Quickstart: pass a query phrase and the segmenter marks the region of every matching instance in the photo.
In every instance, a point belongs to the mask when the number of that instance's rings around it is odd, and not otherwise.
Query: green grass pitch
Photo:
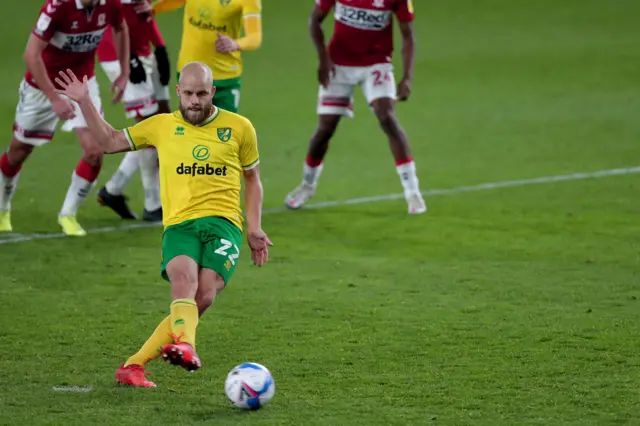
[[[103,233],[80,239],[45,239],[0,245],[0,424],[57,425],[115,424],[318,425],[640,425],[639,381],[640,373],[640,175],[627,174],[428,197],[429,214],[408,218],[403,199],[267,214],[263,226],[274,242],[271,264],[255,269],[245,252],[230,286],[203,319],[198,330],[198,348],[204,367],[192,376],[157,361],[149,367],[158,389],[134,390],[114,386],[114,369],[136,350],[168,310],[171,293],[159,275],[161,229],[155,228]],[[410,136],[423,190],[640,166],[639,3],[635,0],[440,1],[415,0],[417,59],[412,100],[398,105],[398,115]],[[259,134],[266,209],[280,208],[287,192],[299,183],[308,138],[315,127],[316,59],[305,27],[312,0],[264,0],[264,48],[247,55],[240,111],[254,122]],[[339,201],[401,192],[387,143],[359,93],[355,119],[343,122],[329,152],[315,202]],[[16,234],[59,233],[56,217],[81,150],[71,135],[58,132],[53,143],[37,150],[24,168],[12,211]],[[23,70],[22,53],[41,0],[3,3],[0,121],[8,144]],[[222,388],[227,372],[241,361],[256,361],[272,369],[277,387],[275,399],[262,411],[247,413],[231,409]],[[87,229],[121,225],[120,221],[90,197],[78,217]],[[180,39],[181,11],[158,17],[175,62]],[[127,125],[120,106],[109,105],[106,80],[98,67],[107,120],[119,127]],[[142,188],[137,177],[126,191],[137,211],[142,209]],[[108,157],[99,184],[104,184],[121,159]],[[58,392],[53,386],[92,386],[90,392]]]

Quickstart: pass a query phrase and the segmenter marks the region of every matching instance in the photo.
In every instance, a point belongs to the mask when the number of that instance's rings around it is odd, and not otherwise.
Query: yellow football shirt
[[[163,224],[165,228],[192,219],[213,216],[223,217],[231,221],[242,230],[241,189],[241,177],[244,170],[248,170],[258,165],[259,161],[256,132],[248,118],[217,108],[211,118],[198,127],[185,121],[179,111],[169,114],[158,114],[124,130],[125,134],[133,150],[154,146],[158,150],[161,199],[163,210]]]
[[[261,0],[187,0],[185,5],[181,48],[178,63],[178,69],[182,69],[188,62],[199,61],[208,65],[212,69],[215,80],[225,80],[240,77],[242,73],[242,63],[240,51],[226,53],[217,53],[215,47],[218,32],[230,37],[235,40],[241,37],[244,19],[253,16],[260,16],[261,10]]]

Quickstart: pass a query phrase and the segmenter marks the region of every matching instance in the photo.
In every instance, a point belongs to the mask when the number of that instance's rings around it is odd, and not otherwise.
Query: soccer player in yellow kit
[[[115,130],[102,118],[91,102],[86,77],[81,83],[71,71],[61,72],[56,82],[63,88],[60,92],[78,103],[87,121],[89,130],[106,153],[115,153],[155,146],[159,153],[161,197],[163,208],[162,276],[171,283],[172,299],[170,314],[158,326],[142,348],[116,371],[116,382],[137,387],[156,387],[145,375],[144,365],[161,354],[166,361],[192,372],[202,365],[195,351],[195,334],[199,318],[227,284],[237,265],[242,240],[241,175],[244,179],[244,193],[247,223],[247,238],[254,264],[261,266],[268,260],[268,246],[273,245],[261,227],[263,190],[259,175],[259,157],[255,129],[248,119],[211,105],[214,92],[212,72],[205,64],[195,62],[183,67],[177,90],[180,100],[180,110],[173,113],[156,115],[122,131]]]
[[[163,13],[184,6],[183,34],[178,63],[179,70],[188,62],[197,61],[207,64],[212,70],[215,76],[216,93],[213,101],[215,106],[234,112],[238,111],[240,99],[241,79],[243,68],[241,52],[258,49],[262,43],[261,0],[159,0],[150,6],[154,13]]]

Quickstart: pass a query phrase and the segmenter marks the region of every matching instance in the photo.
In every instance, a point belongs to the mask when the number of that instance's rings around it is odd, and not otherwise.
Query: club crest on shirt
[[[232,129],[227,127],[223,128],[218,128],[217,130],[217,134],[219,138],[222,142],[226,142],[230,140],[232,133]]]
[[[221,7],[222,5],[223,7],[229,5],[231,2],[231,0],[220,0]]]
[[[100,13],[98,17],[98,26],[102,26],[106,25],[106,16],[104,13]]]
[[[385,7],[384,0],[373,0],[373,7],[378,8],[383,8]]]

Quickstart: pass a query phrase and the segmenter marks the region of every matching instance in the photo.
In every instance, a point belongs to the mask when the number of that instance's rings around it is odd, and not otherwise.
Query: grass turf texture
[[[230,286],[203,319],[198,330],[198,348],[205,367],[192,376],[158,361],[148,366],[160,388],[138,391],[114,386],[114,369],[136,350],[169,309],[169,289],[158,275],[161,230],[153,229],[0,246],[1,339],[0,424],[149,424],[153,423],[280,424],[612,425],[640,423],[637,395],[640,357],[638,188],[640,176],[631,175],[431,198],[427,216],[406,218],[404,201],[267,215],[264,225],[275,243],[271,263],[261,270],[252,267],[246,251]],[[418,51],[412,101],[398,106],[398,114],[411,138],[423,189],[445,187],[638,165],[639,111],[637,2],[563,1],[512,2],[504,0],[439,2],[416,2]],[[299,181],[307,140],[315,124],[315,57],[305,30],[311,2],[268,0],[264,10],[265,42],[262,50],[247,54],[240,112],[251,118],[259,132],[266,207],[276,207]],[[343,122],[328,157],[315,202],[399,192],[399,183],[384,139],[359,93],[355,120]],[[59,131],[53,143],[37,151],[24,168],[14,206],[14,232],[60,232],[55,219],[80,151],[72,136]],[[23,65],[20,56],[41,2],[27,0],[5,8],[12,22],[0,28],[3,45],[0,116],[8,143]],[[242,361],[256,361],[272,369],[277,389],[273,404],[257,413],[241,413],[228,407],[222,387],[227,371]],[[88,229],[120,223],[90,197],[78,218]],[[174,62],[179,42],[181,12],[159,17]],[[126,125],[120,106],[109,106],[105,79],[98,67],[107,118],[117,127]],[[137,210],[142,210],[142,191],[137,177],[126,190]],[[118,155],[108,158],[99,184],[103,185],[121,160]],[[52,386],[94,386],[88,393],[54,392]]]

